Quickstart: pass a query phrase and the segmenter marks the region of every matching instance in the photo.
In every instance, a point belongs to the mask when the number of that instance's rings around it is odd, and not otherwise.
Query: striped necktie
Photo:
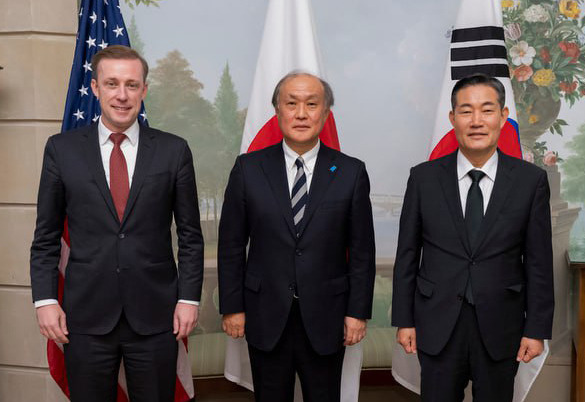
[[[306,177],[303,166],[303,160],[300,156],[295,162],[297,168],[297,172],[295,177],[291,194],[291,202],[293,214],[293,219],[295,227],[298,232],[303,217],[308,196],[307,183]]]

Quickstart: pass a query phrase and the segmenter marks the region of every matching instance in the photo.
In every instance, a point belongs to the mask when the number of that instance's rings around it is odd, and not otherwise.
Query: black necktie
[[[484,210],[483,197],[479,184],[480,180],[485,177],[485,173],[479,170],[475,170],[468,171],[468,175],[472,178],[472,183],[469,189],[466,201],[465,220],[469,239],[471,247],[473,248],[483,219]]]
[[[484,206],[483,203],[483,195],[479,186],[480,180],[485,176],[484,172],[475,169],[468,172],[468,175],[472,178],[472,183],[469,189],[466,201],[465,221],[471,248],[473,249],[481,224],[483,217]],[[468,303],[473,305],[474,303],[471,282],[471,276],[470,274],[465,291],[465,298]]]
[[[291,204],[293,212],[293,221],[298,233],[300,226],[303,217],[308,195],[306,177],[303,166],[303,161],[300,156],[295,162],[297,168],[297,172],[293,183],[293,187],[291,193]]]

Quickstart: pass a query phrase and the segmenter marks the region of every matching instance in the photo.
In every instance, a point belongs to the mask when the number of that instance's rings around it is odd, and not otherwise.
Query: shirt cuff
[[[194,301],[188,300],[180,299],[179,298],[178,303],[182,303],[187,304],[198,306],[200,305],[200,302],[198,301]]]
[[[39,300],[34,302],[35,309],[36,308],[37,308],[49,305],[58,304],[58,300],[54,299],[42,299],[44,300]]]

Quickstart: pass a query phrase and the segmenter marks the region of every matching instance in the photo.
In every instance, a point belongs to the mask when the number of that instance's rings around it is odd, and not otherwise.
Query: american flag
[[[128,35],[121,12],[118,0],[83,0],[79,12],[79,24],[75,51],[66,102],[62,126],[62,132],[91,124],[97,121],[101,113],[99,102],[91,90],[91,76],[92,70],[91,59],[96,52],[111,45],[121,45],[130,46]],[[194,395],[191,368],[187,353],[187,338],[179,343],[179,350],[177,364],[177,374],[175,394],[175,402],[185,402],[191,400]],[[51,375],[64,393],[69,397],[69,392],[62,344],[49,340],[47,346],[47,356]],[[70,249],[69,235],[66,224],[62,240],[61,257],[59,264],[59,302],[62,302],[64,278]],[[118,382],[118,395],[117,402],[129,402],[123,366],[121,364]],[[145,111],[143,105],[139,118],[140,124],[147,124]]]

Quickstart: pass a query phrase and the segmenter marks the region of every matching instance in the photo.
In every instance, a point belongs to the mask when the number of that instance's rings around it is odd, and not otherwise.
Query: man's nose
[[[483,118],[481,112],[473,112],[472,114],[472,118],[471,122],[473,126],[481,126],[483,123]]]
[[[301,119],[305,119],[307,116],[307,112],[306,107],[304,104],[300,103],[297,105],[296,114],[296,118]]]
[[[126,100],[128,97],[128,91],[126,87],[122,85],[120,85],[116,94],[116,97],[120,100]]]

